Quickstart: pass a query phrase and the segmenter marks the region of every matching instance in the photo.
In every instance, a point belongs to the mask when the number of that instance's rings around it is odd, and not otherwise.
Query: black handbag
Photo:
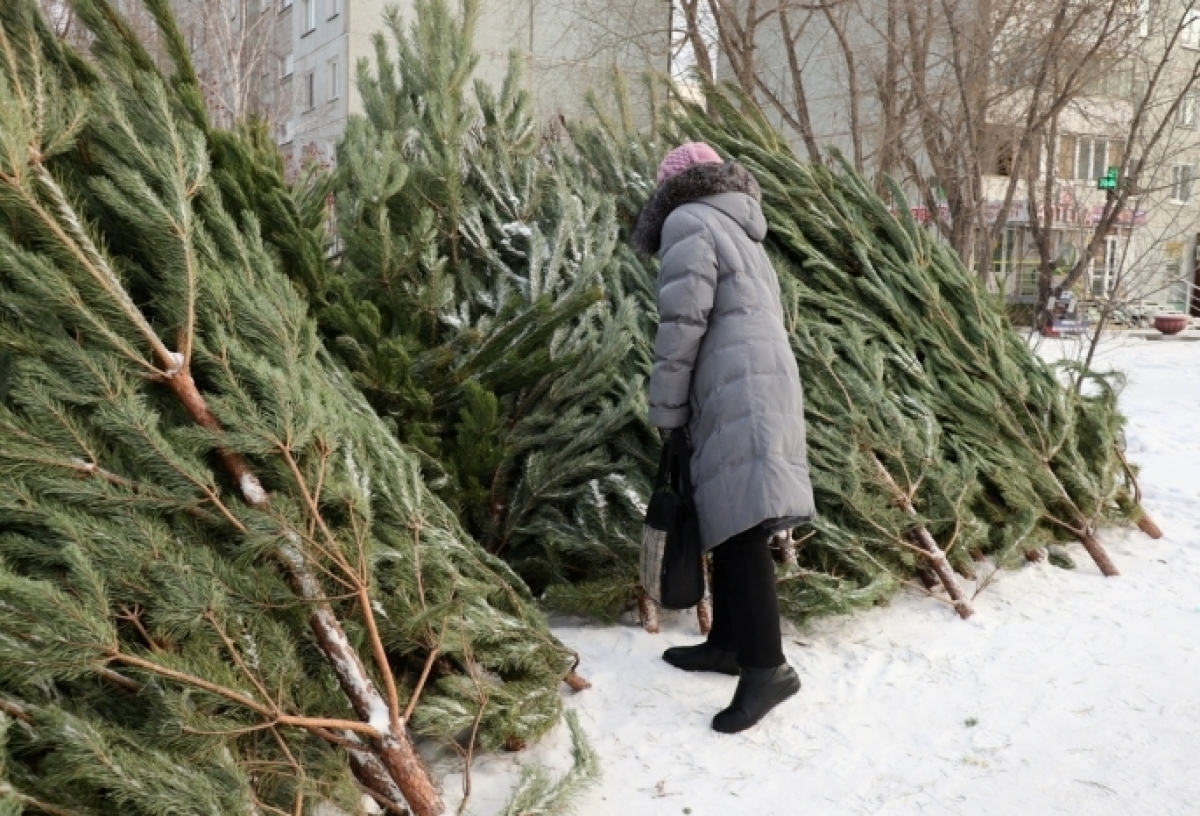
[[[682,428],[675,428],[664,443],[659,465],[643,528],[640,564],[640,575],[643,591],[660,606],[669,609],[685,609],[695,606],[703,598],[705,587],[702,547],[690,473],[690,447],[686,431]]]

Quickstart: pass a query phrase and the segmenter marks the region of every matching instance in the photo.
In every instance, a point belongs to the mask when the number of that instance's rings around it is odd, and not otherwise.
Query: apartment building
[[[304,156],[330,162],[349,115],[362,112],[353,77],[360,60],[373,60],[372,34],[382,29],[384,8],[396,4],[404,17],[411,19],[413,0],[396,3],[379,0],[173,0],[207,86],[211,110],[233,121],[251,110],[265,114],[275,127],[278,146],[294,165]],[[548,120],[581,116],[587,89],[603,85],[617,66],[632,74],[667,64],[669,2],[645,2],[638,7],[650,30],[661,31],[661,43],[639,39],[638,44],[596,36],[594,15],[575,13],[574,3],[594,5],[593,0],[482,0],[474,47],[481,57],[477,76],[498,88],[507,72],[510,51],[518,51],[524,61],[524,77],[539,118]]]
[[[895,0],[871,0],[809,12],[805,3],[790,4],[790,37],[767,15],[759,29],[755,58],[764,98],[772,94],[790,113],[768,106],[768,111],[802,156],[807,150],[797,126],[796,70],[803,78],[803,98],[815,143],[858,157],[869,174],[885,162],[905,185],[917,218],[949,220],[950,202],[924,149],[930,137],[919,117],[932,109],[947,117],[962,116],[961,97],[985,106],[986,126],[980,143],[962,157],[978,160],[977,188],[983,199],[983,220],[993,226],[1015,181],[1011,202],[985,278],[1012,303],[1034,303],[1041,257],[1034,224],[1048,231],[1049,256],[1064,272],[1087,248],[1111,193],[1100,188],[1102,179],[1113,178],[1123,186],[1134,176],[1137,184],[1088,263],[1087,275],[1077,290],[1085,301],[1121,303],[1123,312],[1188,311],[1200,317],[1200,191],[1194,182],[1200,158],[1199,85],[1186,92],[1181,88],[1200,58],[1200,11],[1190,12],[1184,0],[1132,1],[1127,5],[1138,21],[1103,46],[1110,57],[1095,59],[1079,92],[1033,135],[1033,164],[1013,168],[1015,142],[1024,134],[1023,99],[1036,79],[1037,47],[1025,34],[1036,27],[1028,18],[1051,13],[1044,4],[1030,3],[1020,36],[995,38],[990,53],[970,54],[962,61],[987,60],[982,88],[963,89],[949,54],[972,36],[958,26],[970,21],[970,0],[934,5],[959,12],[957,23],[920,14],[932,7]],[[930,59],[919,67],[922,93],[942,96],[919,101],[912,91],[916,69],[909,59],[913,47],[929,48]],[[1139,140],[1126,152],[1125,143],[1140,100],[1151,94]],[[1147,86],[1161,57],[1169,52],[1166,69],[1151,89]],[[732,76],[730,60],[718,60],[719,79]],[[1162,124],[1162,135],[1148,152],[1141,146]],[[968,264],[986,264],[982,257],[966,258]]]

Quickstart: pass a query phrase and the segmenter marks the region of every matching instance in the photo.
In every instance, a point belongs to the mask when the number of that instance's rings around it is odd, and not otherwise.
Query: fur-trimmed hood
[[[766,223],[760,208],[761,190],[754,176],[742,165],[732,162],[720,164],[710,163],[696,165],[670,178],[662,184],[640,211],[630,241],[636,250],[652,256],[659,251],[663,227],[670,214],[681,205],[702,199],[709,199],[706,203],[723,212],[741,226],[752,240],[760,243],[766,235]]]

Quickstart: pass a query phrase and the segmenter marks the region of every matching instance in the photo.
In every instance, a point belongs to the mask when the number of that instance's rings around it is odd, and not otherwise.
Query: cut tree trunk
[[[935,573],[926,564],[919,564],[916,568],[916,574],[923,587],[927,590],[931,591],[937,587],[939,583],[938,579]]]
[[[1118,445],[1116,450],[1128,479],[1133,489],[1132,506],[1132,513],[1136,524],[1143,533],[1156,540],[1162,538],[1163,534],[1160,528],[1149,516],[1141,505],[1142,495],[1139,481],[1133,469],[1130,465],[1125,455],[1123,446]]]
[[[564,681],[574,692],[579,692],[592,688],[591,683],[573,670],[565,676]]]
[[[701,635],[708,635],[712,627],[712,602],[710,597],[706,594],[698,604],[696,608],[698,625]]]
[[[1139,529],[1144,533],[1153,539],[1162,539],[1163,533],[1156,523],[1143,511],[1136,523]]]
[[[379,766],[360,757],[351,765],[361,784],[383,797],[391,799],[397,787],[416,816],[438,816],[444,812],[444,807],[430,771],[414,747],[403,722],[397,730],[392,725],[397,719],[371,678],[332,609],[303,552],[288,543],[275,553],[288,583],[298,597],[312,605],[308,621],[317,643],[357,716],[381,732],[373,750],[387,775],[381,775]],[[196,423],[211,431],[220,432],[222,427],[211,413],[185,365],[166,380]],[[237,483],[246,502],[254,507],[266,507],[269,497],[243,456],[223,448],[218,455],[230,475]],[[379,666],[380,671],[391,671],[389,666]]]
[[[775,534],[774,539],[780,554],[780,559],[787,569],[798,568],[798,559],[796,546],[789,529]]]
[[[640,621],[641,625],[646,632],[653,634],[657,634],[660,630],[657,606],[653,600],[639,587],[637,594]]]
[[[1121,575],[1103,547],[1095,537],[1086,523],[1081,520],[1078,523],[1083,531],[1078,537],[1080,541],[1105,577],[1115,577]]]
[[[713,616],[711,569],[711,561],[706,554],[702,559],[704,582],[704,590],[702,598],[696,608],[698,627],[702,635],[708,635],[712,628]]]
[[[932,536],[923,525],[916,521],[919,517],[907,494],[901,489],[872,450],[869,454],[879,476],[888,487],[895,501],[908,516],[914,520],[914,526],[909,532],[909,536],[919,549],[925,553],[928,559],[928,565],[938,577],[949,596],[956,612],[964,619],[969,618],[975,611],[961,588],[948,560]]]
[[[973,615],[974,610],[961,588],[948,560],[934,539],[923,526],[918,525],[910,533],[914,542],[929,556],[929,566],[938,577],[951,599],[954,608],[961,618],[966,619]]]

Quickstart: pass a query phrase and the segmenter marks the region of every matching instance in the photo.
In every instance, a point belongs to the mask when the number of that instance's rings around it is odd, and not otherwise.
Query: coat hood
[[[750,239],[761,243],[768,229],[760,205],[761,193],[758,183],[751,173],[740,164],[730,162],[722,164],[698,164],[664,182],[641,210],[631,237],[631,243],[636,250],[652,255],[659,251],[663,226],[671,213],[681,205],[700,200],[723,213],[740,225]]]

